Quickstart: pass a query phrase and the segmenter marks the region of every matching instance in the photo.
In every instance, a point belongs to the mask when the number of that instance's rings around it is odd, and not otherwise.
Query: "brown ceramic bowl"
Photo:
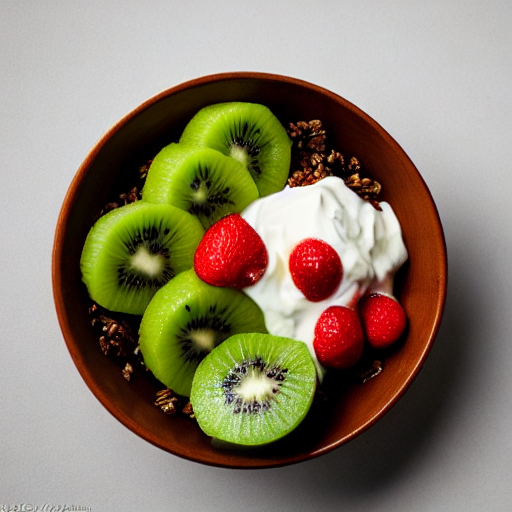
[[[118,122],[93,148],[76,174],[64,201],[57,226],[53,254],[53,288],[57,312],[64,338],[73,359],[87,385],[107,410],[132,431],[160,448],[187,459],[216,466],[247,468],[280,466],[305,460],[324,454],[344,444],[371,426],[391,408],[407,389],[423,365],[439,328],[446,295],[447,261],[443,232],[434,202],[420,174],[396,141],[376,122],[348,101],[318,86],[288,77],[258,73],[227,73],[196,79],[169,89],[145,102]],[[247,101],[265,104],[286,124],[291,121],[321,119],[333,140],[333,145],[346,156],[357,156],[371,175],[383,185],[381,198],[392,205],[401,223],[410,258],[397,277],[396,292],[408,315],[409,327],[405,342],[385,356],[384,372],[362,384],[340,375],[327,380],[325,388],[327,401],[313,408],[304,422],[286,438],[264,448],[237,449],[217,443],[202,433],[196,423],[186,417],[166,416],[152,404],[156,389],[153,383],[142,377],[126,382],[116,363],[103,355],[99,347],[97,334],[93,332],[88,311],[90,301],[81,279],[79,260],[86,235],[103,206],[136,183],[138,168],[167,144],[178,139],[185,125],[200,108],[210,104],[229,101]]]

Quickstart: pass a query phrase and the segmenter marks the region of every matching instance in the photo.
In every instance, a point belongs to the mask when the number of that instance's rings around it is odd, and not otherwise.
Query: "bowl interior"
[[[443,234],[436,207],[422,178],[405,153],[383,128],[353,105],[335,94],[314,85],[287,77],[257,73],[230,73],[201,78],[172,88],[149,100],[120,121],[94,147],[76,174],[63,204],[56,231],[53,259],[53,283],[56,308],[64,337],[74,362],[88,386],[105,407],[127,427],[150,442],[176,455],[207,464],[238,468],[279,466],[318,456],[348,441],[370,426],[398,400],[421,368],[439,327],[446,293],[446,252]],[[331,138],[331,144],[346,157],[357,156],[369,172],[383,187],[381,198],[391,204],[401,223],[410,259],[397,275],[396,292],[408,315],[409,325],[406,341],[397,349],[385,355],[385,371],[361,385],[340,375],[327,379],[325,385],[326,402],[314,407],[302,425],[285,439],[264,448],[239,449],[213,441],[202,433],[197,425],[187,418],[165,415],[152,404],[156,388],[149,380],[138,378],[128,383],[122,376],[118,366],[100,351],[96,334],[92,330],[88,313],[90,301],[80,276],[79,260],[86,235],[103,206],[134,186],[138,178],[138,168],[167,144],[178,139],[185,125],[201,107],[223,101],[248,101],[267,105],[286,126],[291,121],[320,119]]]

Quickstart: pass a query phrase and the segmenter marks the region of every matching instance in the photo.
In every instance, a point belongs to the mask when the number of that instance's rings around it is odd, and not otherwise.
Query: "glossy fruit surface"
[[[162,383],[180,395],[189,396],[194,375],[197,367],[204,357],[233,334],[244,332],[266,332],[263,315],[259,307],[241,291],[229,288],[215,287],[203,282],[191,269],[179,274],[156,293],[145,312],[141,323],[139,341],[145,364]]]
[[[201,109],[190,121],[185,128],[179,142],[191,145],[212,148],[242,163],[252,175],[261,196],[267,195],[280,190],[284,187],[288,176],[291,157],[291,141],[283,125],[280,121],[266,105],[258,103],[232,101],[209,105]]]
[[[316,324],[313,345],[315,352],[320,363],[327,368],[340,369],[346,369],[355,365],[359,360],[362,354],[364,346],[364,337],[359,318],[357,312],[353,309],[341,306],[331,306],[321,314]]]
[[[399,340],[405,330],[407,322],[407,318],[404,309],[395,298],[382,294],[372,294],[362,300],[360,307],[360,315],[365,335],[368,342],[375,348],[386,348]]]
[[[308,238],[298,243],[292,251],[289,258],[289,267],[292,278],[298,289],[301,290],[307,299],[313,302],[319,302],[331,296],[338,287],[341,281],[343,274],[342,264],[339,256],[335,250],[326,242],[322,240],[312,238]]]
[[[241,163],[210,148],[194,147],[173,143],[164,148],[158,153],[150,166],[142,193],[143,199],[151,203],[167,203],[182,209],[197,217],[205,229],[224,216],[234,212],[239,212],[259,196],[258,190],[249,172]]]
[[[262,276],[268,263],[268,255],[263,241],[253,228],[238,214],[231,214],[217,222],[208,229],[198,246],[194,259],[194,267],[197,274],[204,281],[212,285],[241,289],[255,284]]]
[[[142,315],[156,291],[179,273],[192,267],[195,250],[205,232],[196,217],[176,207],[165,204],[156,205],[138,201],[115,209],[99,218],[89,232],[84,244],[80,264],[83,280],[92,299],[105,308],[113,311],[137,315]]]
[[[232,443],[255,446],[273,442],[294,430],[304,419],[311,406],[316,386],[316,371],[308,348],[301,342],[268,334],[247,333],[232,336],[212,351],[199,365],[192,385],[191,402],[199,424],[207,435]]]

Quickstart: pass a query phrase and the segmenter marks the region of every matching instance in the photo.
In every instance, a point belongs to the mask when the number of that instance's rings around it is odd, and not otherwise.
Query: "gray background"
[[[89,506],[94,512],[152,510],[279,511],[504,511],[512,508],[512,338],[511,202],[512,178],[512,3],[508,1],[242,1],[18,1],[0,1],[1,110],[1,216],[0,504],[64,505]],[[286,468],[251,471],[216,469],[185,461],[160,450],[132,434],[102,407],[79,377],[62,339],[52,302],[50,264],[54,229],[60,206],[73,175],[91,147],[114,122],[148,98],[180,82],[206,74],[238,70],[280,73],[311,81],[342,95],[372,116],[392,134],[416,164],[434,196],[444,226],[449,255],[449,289],[444,322],[426,365],[402,401],[375,426],[349,444],[319,459]]]

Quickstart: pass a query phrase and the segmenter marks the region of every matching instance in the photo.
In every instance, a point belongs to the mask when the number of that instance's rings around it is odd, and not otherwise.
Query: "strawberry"
[[[320,316],[315,327],[313,346],[319,362],[324,366],[328,368],[341,369],[346,369],[355,365],[362,356],[364,345],[364,337],[359,318],[357,313],[354,309],[342,306],[331,306],[324,311]]]
[[[322,240],[311,238],[303,240],[296,245],[292,251],[289,258],[289,267],[292,279],[295,285],[305,296],[309,300],[313,302],[319,302],[331,296],[339,285],[342,278],[343,270],[340,258],[336,251],[329,244]]]
[[[394,297],[378,293],[374,293],[362,299],[360,306],[359,312],[366,338],[371,346],[378,348],[386,348],[398,340],[404,331],[406,326],[407,320],[404,309]]]
[[[268,261],[267,251],[262,240],[255,230],[237,213],[227,216],[214,223],[206,232],[196,251],[194,261],[194,268],[198,276],[204,281],[212,285],[235,288],[240,289],[255,284],[264,274]]]

